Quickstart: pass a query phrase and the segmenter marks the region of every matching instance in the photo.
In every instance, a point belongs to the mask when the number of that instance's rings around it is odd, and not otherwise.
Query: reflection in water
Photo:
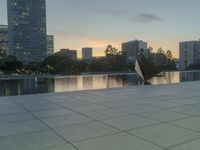
[[[143,83],[141,79],[138,75],[134,74],[117,74],[115,75],[99,75],[77,76],[64,77],[48,78],[36,78],[38,79],[32,78],[17,79],[7,80],[0,80],[0,96],[21,95],[27,94],[44,93],[54,92],[75,91],[79,90],[100,89],[111,88],[131,86],[135,86],[142,85]],[[167,73],[162,73],[162,75],[157,77],[154,77],[148,81],[151,84],[159,84],[176,83],[190,81],[195,81],[200,80],[200,72],[165,72]]]
[[[199,81],[200,79],[200,72],[181,72],[180,75],[180,82],[191,81]]]
[[[78,78],[76,77],[70,77],[66,78],[56,78],[52,79],[51,78],[52,82],[49,82],[53,84],[53,87],[52,92],[65,92],[66,90],[69,91],[74,91],[78,89]],[[48,82],[45,84],[49,84]]]
[[[83,81],[82,83],[84,83],[82,85],[83,89],[89,90],[87,89],[93,89],[93,77],[91,76],[84,76],[86,77],[82,77]],[[81,84],[79,87],[81,88]]]
[[[150,82],[152,84],[165,84],[176,83],[180,82],[180,72],[164,72],[166,73],[161,73],[161,74],[160,76],[154,77],[147,81]]]

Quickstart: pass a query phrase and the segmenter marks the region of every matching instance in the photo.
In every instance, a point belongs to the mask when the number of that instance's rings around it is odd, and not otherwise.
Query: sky
[[[104,55],[104,51],[109,43],[120,50],[121,50],[121,43],[137,39],[147,41],[148,45],[154,48],[155,50],[161,47],[165,50],[172,50],[174,57],[178,57],[179,45],[179,41],[198,40],[200,37],[200,17],[199,12],[200,0],[46,0],[47,6],[47,24],[48,34],[53,34],[55,42],[55,52],[62,48],[66,48],[79,50],[79,56],[81,55],[80,51],[82,47],[93,47],[95,56],[99,56]],[[0,24],[7,24],[7,13],[6,0],[0,0]]]

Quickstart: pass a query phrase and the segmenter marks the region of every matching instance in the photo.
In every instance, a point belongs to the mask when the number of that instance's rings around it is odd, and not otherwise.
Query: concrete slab
[[[0,97],[0,149],[5,150],[95,150],[160,150],[199,150],[200,128],[200,102],[199,98],[200,94],[198,89],[200,88],[200,82],[189,82],[179,84],[148,86],[131,87],[115,89],[108,89],[71,92],[54,93],[20,96]]]
[[[56,128],[55,131],[67,140],[71,142],[75,142],[83,140],[91,139],[97,137],[103,136],[115,133],[120,132],[120,131],[108,126],[99,122],[91,122],[89,123],[83,123],[70,126],[63,127],[59,128]]]
[[[77,143],[75,143],[79,150],[162,150],[162,148],[137,138],[128,134],[124,133],[120,133],[118,134],[97,138],[90,140]]]
[[[171,146],[183,143],[200,137],[200,133],[195,132],[181,128],[167,124],[161,124],[153,126],[142,128],[143,129],[138,129],[130,131],[130,133],[131,133],[146,140],[151,141],[151,142],[167,148]]]

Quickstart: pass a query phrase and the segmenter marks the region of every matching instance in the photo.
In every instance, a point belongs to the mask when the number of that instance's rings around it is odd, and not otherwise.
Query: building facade
[[[82,59],[91,59],[93,56],[93,49],[91,48],[82,48]]]
[[[179,64],[179,70],[184,70],[191,66],[192,65],[199,65],[200,63],[200,41],[187,41],[185,42],[180,42],[179,45],[179,56],[180,54],[179,59],[180,57]]]
[[[47,56],[53,55],[54,53],[54,36],[52,35],[47,35]]]
[[[77,60],[78,56],[77,58],[77,50],[63,49],[61,49],[59,53],[61,55],[66,56],[74,60]]]
[[[6,25],[0,25],[0,55],[3,56],[8,54],[8,26]]]
[[[148,50],[147,45],[148,47],[148,43],[140,40],[133,40],[135,41],[131,41],[123,43],[122,44],[122,52],[126,54],[128,64],[129,63],[135,63],[136,59],[138,53],[142,50],[145,52],[149,51]]]
[[[46,37],[47,39],[46,28],[46,1],[44,0],[7,0],[8,14],[8,32],[9,50],[9,54],[12,55],[16,56],[18,60],[23,62],[26,63],[34,61],[35,62],[39,62],[46,58],[47,56],[47,42]]]

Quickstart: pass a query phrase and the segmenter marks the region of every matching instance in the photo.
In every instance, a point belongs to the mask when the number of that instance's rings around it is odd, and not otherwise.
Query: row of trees
[[[59,52],[54,54],[54,55],[47,57],[43,62],[39,63],[34,62],[24,65],[20,62],[14,57],[12,56],[4,57],[0,59],[0,70],[7,74],[11,73],[26,74],[39,74],[43,73],[50,74],[78,74],[88,72],[119,72],[134,71],[134,64],[127,64],[126,54],[119,51],[114,47],[112,45],[108,45],[105,51],[105,57],[100,58],[92,59],[88,61],[84,60],[73,60]],[[175,60],[172,56],[172,55],[171,51],[166,51],[166,52],[161,48],[154,52],[152,48],[149,48],[149,52],[147,56],[150,60],[151,60],[158,66],[162,69],[168,69],[172,70],[176,69],[176,65]]]
[[[41,65],[42,70],[45,72],[57,74],[77,74],[89,72],[108,72],[113,71],[111,72],[120,71],[126,71],[126,64],[124,56],[115,48],[110,45],[109,44],[107,48],[105,51],[106,57],[99,58],[88,60],[73,60],[67,57],[60,54],[59,52],[54,55],[51,56],[44,60],[44,61]]]
[[[149,49],[149,53],[148,58],[163,70],[174,70],[178,69],[176,67],[176,60],[173,56],[171,51],[169,50],[165,51],[161,48],[160,48],[155,52],[151,46]]]

